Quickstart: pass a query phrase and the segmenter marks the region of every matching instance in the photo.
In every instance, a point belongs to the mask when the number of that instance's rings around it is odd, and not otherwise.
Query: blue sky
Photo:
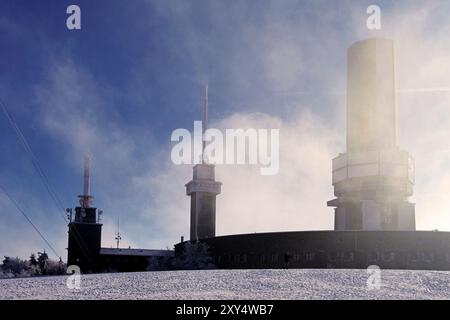
[[[104,210],[104,246],[112,246],[115,221],[120,216],[125,246],[158,248],[173,245],[181,235],[188,235],[189,200],[185,195],[184,185],[192,174],[189,166],[174,168],[170,161],[170,133],[177,128],[192,128],[193,120],[200,119],[202,84],[208,80],[210,90],[211,120],[219,126],[255,125],[280,127],[289,157],[281,168],[280,177],[264,178],[265,190],[253,190],[251,183],[261,184],[251,167],[243,174],[222,170],[224,190],[219,201],[218,233],[300,229],[330,229],[333,215],[324,203],[332,197],[330,164],[332,156],[344,151],[346,50],[355,41],[372,36],[393,37],[407,63],[399,63],[399,80],[403,81],[402,88],[450,85],[445,76],[449,52],[444,36],[449,27],[446,17],[449,7],[447,1],[431,1],[424,4],[418,1],[376,1],[382,9],[383,29],[379,33],[365,29],[366,9],[373,1],[122,1],[109,0],[83,1],[41,1],[3,0],[0,4],[0,95],[21,128],[64,206],[74,207],[81,189],[83,154],[90,151],[93,157],[92,189],[96,206]],[[67,228],[3,114],[0,118],[0,181],[46,235],[64,258]],[[399,96],[400,124],[404,124],[403,146],[417,156],[430,157],[430,141],[445,141],[447,117],[441,117],[437,127],[434,118],[423,118],[420,112],[401,112],[413,103],[426,113],[426,105],[441,106],[440,112],[447,113],[444,106],[449,97],[444,93],[433,97]],[[0,196],[0,255],[25,255],[45,248],[44,244],[4,196]],[[446,179],[437,181],[423,172],[417,184],[427,196],[441,197],[447,189]],[[69,31],[66,27],[66,7],[71,4],[80,5],[82,14],[82,31]],[[249,202],[259,202],[265,192],[274,195],[270,206],[243,207],[240,203],[244,185]],[[279,202],[293,203],[283,208],[276,223],[268,217]],[[439,227],[440,217],[427,218],[423,214],[422,228]],[[433,157],[437,170],[447,169],[446,155]],[[416,70],[414,80],[410,77],[414,63],[429,63]],[[232,224],[233,215],[241,215],[242,211],[248,217]],[[436,55],[431,59],[425,56],[425,43]],[[317,212],[320,218],[305,216],[306,212]],[[434,209],[433,204],[423,206],[425,211]],[[442,227],[450,229],[450,219]],[[301,151],[292,157],[294,147]],[[296,196],[306,191],[310,196]],[[298,211],[303,213],[290,220]],[[279,193],[285,187],[288,192]]]

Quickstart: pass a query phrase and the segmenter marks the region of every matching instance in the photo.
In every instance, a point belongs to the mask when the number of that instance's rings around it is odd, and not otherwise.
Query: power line
[[[23,133],[20,128],[15,121],[13,117],[9,112],[5,104],[4,104],[0,98],[0,104],[7,119],[10,124],[14,130],[18,139],[22,146],[25,150],[29,157],[33,165],[55,205],[57,210],[62,213],[62,217],[65,223],[71,222],[66,218],[64,207],[62,203],[56,193],[52,187],[37,158],[33,152]],[[74,238],[81,250],[83,255],[90,261],[91,255],[87,246],[84,240],[81,236],[76,228],[72,228],[73,232]]]
[[[21,130],[8,110],[5,104],[4,104],[0,98],[0,104],[6,117],[16,133],[18,139],[29,156],[33,165],[42,181],[46,189],[53,201],[58,211],[62,213],[62,216],[66,224],[68,222],[64,212],[65,212],[64,207],[53,189],[50,184],[48,178],[44,172],[37,158],[33,152],[31,148]]]
[[[61,257],[56,251],[50,243],[28,216],[19,206],[18,204],[10,195],[2,185],[0,185],[0,188],[5,195],[6,195],[16,208],[25,218],[31,225],[52,251],[55,255],[55,256],[59,258]]]

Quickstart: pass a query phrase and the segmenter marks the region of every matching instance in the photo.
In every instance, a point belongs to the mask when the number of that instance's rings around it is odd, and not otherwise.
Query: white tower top
[[[347,152],[374,150],[389,148],[396,148],[398,144],[397,123],[397,108],[395,74],[394,44],[392,40],[376,38],[373,38],[357,42],[348,49],[347,105]]]

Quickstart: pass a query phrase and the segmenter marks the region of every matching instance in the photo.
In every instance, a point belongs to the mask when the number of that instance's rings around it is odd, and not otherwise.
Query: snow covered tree
[[[184,244],[181,255],[175,259],[175,266],[177,269],[190,270],[208,269],[212,269],[216,268],[213,259],[209,253],[209,247],[206,243],[198,242],[192,243],[188,242]]]
[[[49,275],[62,275],[66,274],[66,264],[63,263],[61,259],[58,261],[50,260],[50,258],[47,262],[46,270],[46,274]]]
[[[37,266],[38,264],[38,260],[37,262],[36,256],[33,252],[30,256],[29,262],[30,264],[30,266]]]
[[[0,264],[0,278],[26,277],[30,276],[47,275],[64,275],[66,270],[66,265],[61,261],[63,260],[56,261],[49,259],[47,254],[45,252],[37,254],[39,255],[37,259],[35,254],[31,254],[30,259],[28,260],[23,260],[19,258],[13,258],[5,256],[1,266]]]
[[[29,276],[30,274],[30,269],[28,261],[19,259],[20,258],[13,258],[5,256],[5,258],[3,261],[2,267],[3,273],[12,274],[10,275],[19,276]]]
[[[49,260],[47,253],[46,253],[44,249],[44,252],[38,252],[38,260],[37,258],[39,268],[42,274],[46,275],[47,273],[48,260]]]

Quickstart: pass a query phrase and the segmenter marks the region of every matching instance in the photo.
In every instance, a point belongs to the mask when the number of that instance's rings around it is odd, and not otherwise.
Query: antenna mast
[[[206,142],[204,140],[204,135],[207,129],[208,123],[208,83],[205,83],[204,94],[203,113],[202,132],[203,139],[202,144],[202,163],[205,163],[205,159],[204,152],[206,146]]]
[[[117,228],[116,237],[115,237],[117,249],[119,249],[120,242],[122,238],[120,232],[120,217],[118,217],[117,226]]]
[[[80,198],[80,204],[82,208],[88,208],[91,206],[93,197],[90,194],[90,178],[91,162],[91,158],[90,154],[85,156],[84,167],[83,188],[83,195],[79,196]]]

